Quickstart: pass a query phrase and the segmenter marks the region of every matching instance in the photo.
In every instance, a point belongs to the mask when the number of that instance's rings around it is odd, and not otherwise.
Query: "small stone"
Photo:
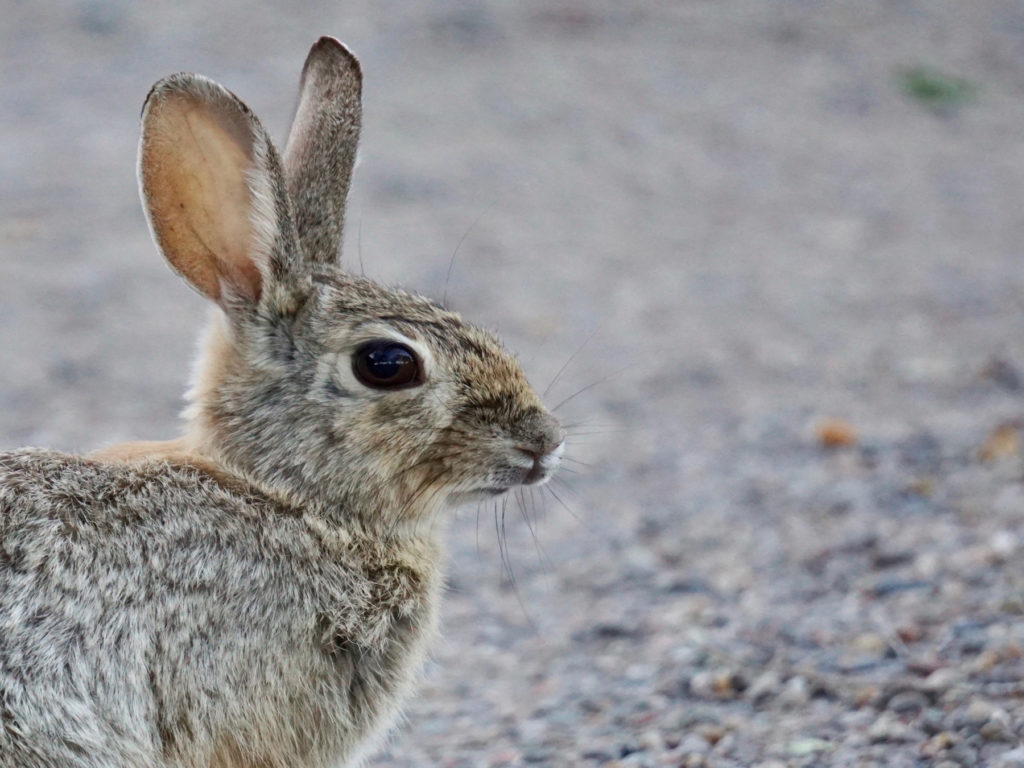
[[[802,676],[794,676],[788,680],[778,698],[781,703],[788,707],[797,708],[802,706],[808,702],[810,698],[810,690],[806,679]]]
[[[887,708],[894,713],[901,715],[915,715],[926,709],[928,703],[927,699],[923,694],[916,691],[905,691],[892,696],[889,701]]]
[[[661,751],[664,747],[664,741],[660,733],[654,730],[647,730],[642,733],[639,738],[639,744],[645,750],[651,752],[656,752]]]
[[[872,557],[872,566],[877,569],[882,569],[895,567],[913,562],[916,557],[916,553],[911,550],[898,550],[895,549],[878,552]]]
[[[1018,391],[1022,385],[1020,372],[1012,362],[1000,357],[993,357],[980,371],[981,378],[1009,391]]]
[[[852,646],[859,651],[876,655],[884,653],[887,648],[887,644],[884,638],[875,633],[862,633],[854,638],[852,642]]]
[[[1015,423],[1007,422],[996,426],[986,439],[979,451],[979,457],[982,461],[990,462],[1005,458],[1015,457],[1020,454],[1021,447],[1020,426]]]
[[[989,541],[989,545],[994,553],[1004,560],[1008,558],[1016,552],[1019,546],[1018,538],[1015,534],[1009,531],[1003,530],[994,534]]]
[[[987,741],[1000,742],[1015,740],[1015,736],[1006,725],[996,720],[991,719],[984,723],[979,730],[980,735]]]
[[[832,449],[856,445],[858,438],[857,430],[850,422],[835,418],[826,418],[821,421],[816,430],[819,443],[825,448]]]
[[[942,731],[929,738],[921,747],[921,752],[923,756],[933,758],[941,752],[952,748],[956,742],[955,736],[950,731]]]
[[[970,670],[975,673],[982,672],[987,672],[1000,663],[1002,659],[996,651],[990,649],[984,650],[976,656],[970,666]]]
[[[781,689],[782,683],[781,679],[778,673],[773,670],[768,670],[755,678],[745,693],[746,698],[755,704],[759,704],[768,699],[777,695]]]
[[[923,637],[923,631],[920,626],[909,624],[903,624],[896,628],[896,633],[900,640],[906,644],[918,642]]]
[[[794,757],[803,757],[820,752],[833,750],[836,746],[831,742],[816,738],[804,738],[789,742],[787,746],[787,752]]]
[[[978,698],[973,698],[963,713],[961,719],[966,724],[979,726],[983,723],[989,720],[997,709],[993,704],[985,700]]]
[[[940,709],[935,707],[931,707],[924,712],[918,717],[917,724],[926,734],[935,735],[945,730],[945,717],[944,712]]]
[[[1024,747],[1018,747],[1004,753],[996,759],[993,764],[993,768],[1024,768]]]
[[[696,732],[711,746],[716,745],[727,733],[726,729],[716,724],[704,723],[697,727]]]
[[[731,699],[736,697],[746,686],[745,682],[729,671],[717,670],[709,670],[696,673],[690,680],[690,691],[701,698],[722,699]]]
[[[868,728],[868,737],[872,743],[887,743],[912,741],[915,737],[910,728],[888,713],[884,713]]]
[[[956,669],[949,667],[944,667],[936,670],[927,676],[921,684],[920,688],[924,691],[935,694],[941,694],[954,685],[958,683],[963,679],[963,675]]]
[[[690,734],[684,738],[674,751],[676,753],[681,755],[698,754],[702,755],[707,753],[710,747],[707,741],[697,734]]]

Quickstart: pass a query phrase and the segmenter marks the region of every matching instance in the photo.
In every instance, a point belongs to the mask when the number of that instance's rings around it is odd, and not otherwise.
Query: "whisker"
[[[589,469],[594,469],[595,465],[588,463],[582,461],[568,456],[563,456],[562,461],[565,462],[571,462],[578,465],[585,467]],[[566,470],[568,468],[562,467],[560,471]]]
[[[525,619],[530,626],[535,635],[540,635],[539,630],[535,622],[527,609],[518,586],[511,563],[506,533],[505,522],[509,497],[506,495],[503,500],[501,515],[501,520],[499,536],[499,548],[502,549],[501,541],[505,541],[503,547],[505,555],[503,559],[508,573],[510,585]]]
[[[552,496],[576,521],[580,522],[582,520],[550,486],[546,486],[546,489]]]
[[[538,538],[534,524],[530,519],[528,510],[523,502],[524,498],[520,494],[520,510],[523,517],[531,534],[539,560],[544,568],[550,571],[554,569],[552,562],[543,549]],[[527,490],[536,511],[536,507],[532,488]]]
[[[363,218],[361,212],[357,224],[357,252],[360,271],[360,276],[365,277],[365,272],[363,260],[362,245],[362,228]]]
[[[481,560],[480,541],[480,518],[482,509],[484,505],[484,501],[479,501],[476,506],[475,538],[476,552],[478,560]]]
[[[443,294],[442,305],[446,306],[449,285],[455,261],[458,253],[465,240],[485,215],[489,214],[497,203],[497,198],[478,215],[466,230],[460,239],[450,259],[447,271]]]
[[[542,393],[542,398],[545,398],[556,383],[575,358],[583,349],[596,335],[600,329],[600,325],[595,330],[590,333],[584,341],[569,357]]]

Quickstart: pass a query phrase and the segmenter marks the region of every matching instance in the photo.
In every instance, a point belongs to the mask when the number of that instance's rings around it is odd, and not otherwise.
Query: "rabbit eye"
[[[416,386],[422,383],[419,360],[407,346],[393,341],[373,341],[359,347],[353,357],[353,371],[359,381],[369,387],[380,389],[395,389]]]

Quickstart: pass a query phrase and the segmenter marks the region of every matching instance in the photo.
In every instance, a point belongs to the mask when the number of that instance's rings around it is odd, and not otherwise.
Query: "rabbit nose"
[[[533,485],[547,480],[558,465],[564,452],[564,438],[549,450],[539,450],[533,447],[528,447],[520,445],[516,446],[516,450],[532,460],[532,465],[523,477],[521,482],[526,485]]]

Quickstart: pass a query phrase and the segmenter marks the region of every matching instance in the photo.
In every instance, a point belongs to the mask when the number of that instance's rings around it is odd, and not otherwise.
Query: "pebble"
[[[888,713],[884,713],[876,719],[868,729],[868,737],[873,744],[881,743],[902,742],[914,740],[915,734],[911,728]]]
[[[696,734],[690,734],[684,738],[676,748],[674,752],[681,755],[696,754],[705,754],[709,751],[710,747],[709,743],[702,737]]]
[[[899,715],[908,715],[920,713],[927,708],[928,703],[927,699],[923,694],[916,691],[904,691],[891,697],[886,708]]]
[[[951,667],[945,667],[936,670],[927,676],[920,686],[921,689],[927,692],[939,694],[945,691],[963,679],[962,673]]]
[[[991,718],[996,708],[991,702],[978,698],[974,698],[970,702],[960,717],[959,722],[964,725],[970,725],[979,726]]]
[[[730,671],[718,670],[707,670],[696,673],[690,680],[690,689],[693,694],[701,698],[716,699],[731,699],[736,697],[741,691],[747,687],[745,683],[741,678]]]
[[[993,768],[1024,768],[1024,747],[1018,747],[1004,753],[995,759],[993,763]]]
[[[921,753],[926,757],[933,758],[941,752],[951,748],[955,745],[956,741],[955,735],[948,731],[942,731],[929,738],[921,747]]]
[[[647,751],[654,752],[661,751],[665,746],[663,737],[658,731],[652,730],[647,730],[642,733],[639,738],[639,743],[642,748]]]
[[[807,703],[810,699],[810,690],[806,679],[802,676],[794,676],[788,680],[778,698],[780,702],[785,706],[793,708],[801,707]]]
[[[745,697],[756,705],[762,703],[768,699],[777,695],[781,689],[782,683],[781,679],[778,673],[773,670],[769,670],[762,673],[757,677],[753,681],[745,693]]]
[[[1004,723],[993,720],[989,720],[980,727],[979,733],[985,740],[998,742],[1015,740],[1014,734]]]

